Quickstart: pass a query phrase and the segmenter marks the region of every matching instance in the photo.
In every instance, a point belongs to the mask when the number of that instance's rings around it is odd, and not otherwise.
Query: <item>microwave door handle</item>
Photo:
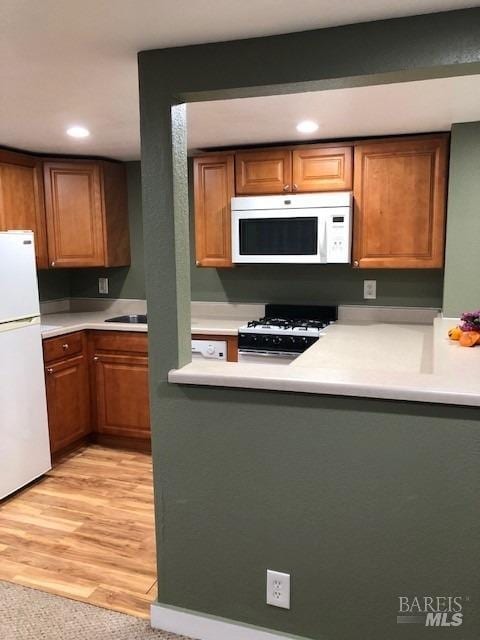
[[[318,228],[319,234],[318,242],[319,248],[319,263],[327,263],[327,223],[326,219],[323,215],[319,220]]]

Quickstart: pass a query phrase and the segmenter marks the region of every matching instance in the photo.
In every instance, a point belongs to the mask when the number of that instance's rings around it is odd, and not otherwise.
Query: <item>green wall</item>
[[[150,386],[159,579],[159,602],[313,638],[333,640],[419,640],[424,630],[414,625],[395,625],[398,595],[464,595],[471,598],[462,629],[436,628],[435,638],[478,638],[480,589],[477,577],[480,543],[478,518],[473,517],[480,487],[478,410],[455,407],[429,407],[422,404],[222,388],[191,388],[168,384],[168,371],[188,361],[190,332],[190,263],[188,235],[188,188],[184,108],[174,107],[183,100],[269,94],[306,88],[320,88],[472,73],[480,71],[480,10],[473,9],[273,37],[145,52],[139,55],[144,231],[149,316]],[[292,572],[292,610],[268,608],[264,600],[264,579],[266,567]]]
[[[187,387],[162,393],[164,424],[158,427],[157,498],[161,500],[159,550],[160,603],[255,624],[310,638],[353,640],[418,640],[426,630],[414,625],[396,625],[398,595],[445,594],[480,595],[477,576],[480,526],[474,505],[478,502],[480,423],[479,410],[405,403],[267,392]],[[265,570],[269,568],[291,573],[292,607],[288,612],[265,605]],[[466,608],[464,625],[456,634],[464,640],[478,638],[480,610],[476,601]],[[451,638],[453,630],[435,629],[435,637]]]
[[[315,304],[371,304],[376,305],[442,307],[442,294],[443,272],[438,270],[400,270],[396,271],[374,270],[357,270],[341,265],[316,266],[290,265],[265,265],[263,266],[243,266],[230,270],[192,268],[191,278],[192,288],[192,299],[204,301],[306,303]],[[363,300],[363,279],[377,279],[377,300]]]
[[[456,317],[464,311],[480,309],[480,122],[455,124],[452,129],[447,228],[446,259],[446,274],[444,286],[444,310],[446,315]]]

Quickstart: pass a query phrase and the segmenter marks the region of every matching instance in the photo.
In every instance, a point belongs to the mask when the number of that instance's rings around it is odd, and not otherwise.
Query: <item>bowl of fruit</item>
[[[451,340],[458,341],[461,346],[472,347],[480,344],[480,310],[469,312],[463,313],[461,317],[461,324],[449,330],[448,335]]]

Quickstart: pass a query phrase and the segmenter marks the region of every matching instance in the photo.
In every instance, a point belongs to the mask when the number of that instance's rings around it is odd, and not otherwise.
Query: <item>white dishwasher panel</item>
[[[192,359],[198,359],[202,358],[207,359],[222,360],[226,361],[227,357],[227,342],[215,340],[210,341],[202,339],[200,340],[192,340]]]

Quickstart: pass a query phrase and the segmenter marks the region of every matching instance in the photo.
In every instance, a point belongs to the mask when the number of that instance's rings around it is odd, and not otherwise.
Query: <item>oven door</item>
[[[234,263],[319,263],[323,261],[320,257],[324,254],[325,238],[325,226],[322,215],[318,210],[312,209],[304,211],[267,210],[232,211],[232,251]]]

